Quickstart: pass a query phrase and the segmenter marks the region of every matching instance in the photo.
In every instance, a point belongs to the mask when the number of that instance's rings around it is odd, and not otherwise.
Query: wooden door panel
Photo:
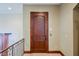
[[[32,52],[36,51],[34,52],[39,52],[40,51],[41,52],[49,50],[48,49],[48,13],[46,12],[40,12],[42,13],[38,12],[31,12],[31,50]]]

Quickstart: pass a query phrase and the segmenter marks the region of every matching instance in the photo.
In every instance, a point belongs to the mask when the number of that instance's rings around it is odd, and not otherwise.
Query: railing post
[[[15,56],[15,55],[21,55],[24,54],[24,39],[17,42],[10,46],[4,50],[0,52],[1,55],[3,56],[3,53],[8,50],[9,52],[8,52],[8,55]],[[21,54],[18,53],[18,52],[21,51]],[[19,46],[16,45],[19,44]],[[18,49],[21,48],[21,49]],[[18,50],[20,50],[18,51]],[[21,47],[20,47],[21,46]],[[22,49],[22,50],[21,49]]]
[[[24,54],[24,38],[23,40],[23,56]]]
[[[14,56],[13,52],[14,53],[13,51],[14,47],[14,46],[13,44],[12,49],[12,56]]]

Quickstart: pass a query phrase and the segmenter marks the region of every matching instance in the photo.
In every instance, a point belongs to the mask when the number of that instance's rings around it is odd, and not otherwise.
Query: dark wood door
[[[47,52],[48,50],[48,12],[31,12],[31,30],[30,28],[31,32],[31,52]]]

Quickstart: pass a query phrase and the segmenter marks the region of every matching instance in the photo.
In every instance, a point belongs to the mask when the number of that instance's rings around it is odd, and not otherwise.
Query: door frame
[[[34,53],[32,50],[31,48],[32,46],[31,33],[31,13],[47,13],[47,44],[46,42],[47,47],[47,51],[41,52],[42,53],[48,52],[49,46],[49,34],[48,36],[49,30],[48,32],[49,28],[49,18],[48,20],[49,13],[47,12],[30,12],[30,52],[33,53]],[[35,53],[40,53],[40,51],[36,52]]]

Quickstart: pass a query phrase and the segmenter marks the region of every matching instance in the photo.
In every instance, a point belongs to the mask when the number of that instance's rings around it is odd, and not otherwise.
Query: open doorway
[[[74,46],[73,47],[74,51],[73,51],[75,56],[79,56],[79,4],[77,4],[74,9],[73,12],[73,35],[74,41],[73,39]]]

